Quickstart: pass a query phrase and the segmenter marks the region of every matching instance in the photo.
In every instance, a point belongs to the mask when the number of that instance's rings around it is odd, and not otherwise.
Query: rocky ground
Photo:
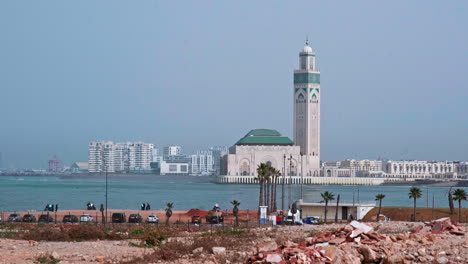
[[[147,249],[129,246],[128,241],[103,241],[81,242],[41,242],[7,239],[0,239],[0,264],[45,263],[59,263],[63,264],[70,263],[91,263],[108,262],[115,263],[144,254]]]
[[[450,263],[468,263],[468,240],[466,236],[466,227],[453,225],[446,220],[428,223],[393,222],[360,224],[360,223],[275,227],[271,226],[251,229],[239,235],[233,234],[212,235],[196,232],[181,232],[166,240],[162,246],[155,249],[136,247],[134,241],[52,242],[42,242],[6,239],[0,239],[0,263],[148,263],[318,263]]]

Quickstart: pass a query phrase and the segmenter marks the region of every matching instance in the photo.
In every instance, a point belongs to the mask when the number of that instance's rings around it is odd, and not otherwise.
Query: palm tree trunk
[[[380,221],[379,220],[379,217],[381,213],[382,199],[380,199],[379,204],[379,209],[378,214],[376,218],[376,222]]]
[[[337,200],[336,208],[335,217],[335,222],[338,222],[338,212],[340,197],[340,196],[338,193]]]
[[[269,198],[270,192],[270,179],[267,179],[266,184],[266,200],[265,204],[267,207],[267,213],[269,213],[270,209],[270,196]]]
[[[259,181],[259,206],[262,206],[263,204],[263,181],[261,178]]]
[[[328,200],[325,200],[325,208],[324,219],[324,223],[328,222],[327,221],[327,215],[328,209],[327,208],[328,204]]]
[[[459,206],[458,219],[458,223],[461,223],[462,217],[460,216],[462,216],[461,212],[462,213],[461,209],[462,209],[461,203],[462,199],[460,199],[458,200]]]
[[[277,185],[278,177],[276,176],[275,175],[273,185],[273,189],[272,200],[273,200],[272,204],[272,208],[275,213],[277,210],[277,197],[276,199],[277,193]]]
[[[414,198],[414,204],[413,217],[413,221],[416,221],[416,198]]]

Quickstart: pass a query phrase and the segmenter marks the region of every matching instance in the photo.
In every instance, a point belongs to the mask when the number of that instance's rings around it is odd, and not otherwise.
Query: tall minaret
[[[304,176],[319,176],[320,162],[320,71],[317,70],[315,63],[315,55],[307,40],[306,45],[299,54],[299,69],[294,71],[294,138],[295,144],[301,147],[301,152],[303,156],[304,172]]]

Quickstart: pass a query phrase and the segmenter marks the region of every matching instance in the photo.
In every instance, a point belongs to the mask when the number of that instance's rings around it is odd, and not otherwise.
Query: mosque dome
[[[308,45],[307,45],[303,48],[303,52],[306,53],[312,53],[313,52],[312,48]]]

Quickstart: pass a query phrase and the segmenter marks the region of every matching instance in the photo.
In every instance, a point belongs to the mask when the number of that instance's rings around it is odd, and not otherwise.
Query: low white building
[[[188,175],[189,173],[189,168],[190,164],[188,163],[173,162],[169,163],[165,161],[164,161],[160,163],[160,175]]]
[[[352,220],[350,219],[360,220],[371,210],[375,207],[375,202],[358,203],[340,202],[338,208],[338,220]],[[304,218],[310,216],[314,216],[319,217],[323,222],[324,218],[324,211],[325,203],[309,202],[298,201],[297,204],[301,212],[301,217]],[[336,211],[336,202],[331,201],[328,205],[328,209],[327,220],[330,220],[334,219]]]
[[[468,162],[456,162],[456,166],[457,178],[468,179]]]
[[[377,172],[382,172],[382,161],[378,160],[360,160],[348,159],[350,160],[345,160],[340,162],[340,168],[349,168],[354,170],[355,172],[355,176],[358,177],[364,177],[370,173],[371,171],[372,173],[370,174]]]
[[[88,172],[89,167],[88,162],[75,162],[70,166],[69,171],[72,173],[84,173]]]
[[[353,168],[347,168],[331,167],[327,167],[325,166],[321,168],[321,176],[326,177],[356,177],[356,170]]]
[[[159,171],[160,175],[189,175],[190,173],[190,168],[191,158],[190,156],[182,155],[173,155],[169,156],[164,156],[162,160],[159,164]]]
[[[457,178],[456,165],[454,162],[442,161],[420,161],[416,160],[402,161],[395,161],[391,160],[387,161],[384,167],[385,172],[384,176],[388,178]]]

